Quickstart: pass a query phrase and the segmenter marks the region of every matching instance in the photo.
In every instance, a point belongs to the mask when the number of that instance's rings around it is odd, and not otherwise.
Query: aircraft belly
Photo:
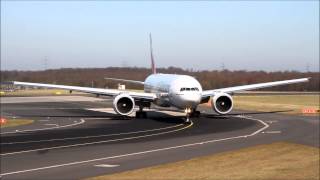
[[[164,98],[160,98],[154,101],[153,103],[159,106],[164,107],[170,107],[171,105],[170,101],[168,97],[162,97]]]

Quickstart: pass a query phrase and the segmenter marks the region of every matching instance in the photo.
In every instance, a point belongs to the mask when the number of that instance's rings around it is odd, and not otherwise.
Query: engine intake
[[[120,94],[115,97],[113,101],[113,108],[116,113],[123,115],[128,115],[132,113],[134,109],[135,105],[134,99],[129,95],[127,94]]]
[[[214,96],[213,97],[211,102],[213,109],[213,110],[219,114],[226,114],[230,112],[232,110],[233,106],[233,101],[232,97],[228,94],[224,93],[220,93]]]

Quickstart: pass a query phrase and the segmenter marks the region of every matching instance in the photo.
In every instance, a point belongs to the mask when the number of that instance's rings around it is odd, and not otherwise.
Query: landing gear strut
[[[196,111],[195,108],[193,111],[191,108],[187,108],[185,109],[186,115],[186,117],[184,122],[187,124],[193,123],[191,122],[193,121],[189,118],[195,117],[198,118],[196,117],[200,117],[200,111]]]
[[[185,109],[186,115],[186,117],[184,123],[187,124],[191,124],[192,122],[192,120],[190,119],[192,112],[191,108],[187,108]]]

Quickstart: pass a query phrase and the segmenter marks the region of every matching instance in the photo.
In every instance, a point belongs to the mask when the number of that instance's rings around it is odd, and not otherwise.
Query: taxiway
[[[319,116],[308,117],[284,115],[273,112],[258,113],[236,112],[227,116],[214,115],[211,109],[207,107],[201,107],[202,117],[193,119],[193,124],[184,124],[182,114],[154,109],[149,110],[147,119],[137,119],[133,117],[124,117],[114,114],[111,110],[111,99],[85,98],[75,96],[68,99],[52,100],[56,97],[42,97],[38,102],[35,96],[32,101],[27,98],[1,98],[1,115],[6,117],[27,118],[35,120],[33,124],[22,126],[1,129],[1,179],[78,179],[118,172],[187,159],[191,158],[260,144],[264,144],[279,141],[286,141],[319,147]]]

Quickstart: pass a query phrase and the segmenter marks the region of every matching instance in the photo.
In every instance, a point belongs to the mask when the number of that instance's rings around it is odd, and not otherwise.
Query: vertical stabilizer
[[[152,37],[150,32],[150,46],[151,60],[151,64],[152,74],[156,74],[156,70],[153,54],[152,41]]]

